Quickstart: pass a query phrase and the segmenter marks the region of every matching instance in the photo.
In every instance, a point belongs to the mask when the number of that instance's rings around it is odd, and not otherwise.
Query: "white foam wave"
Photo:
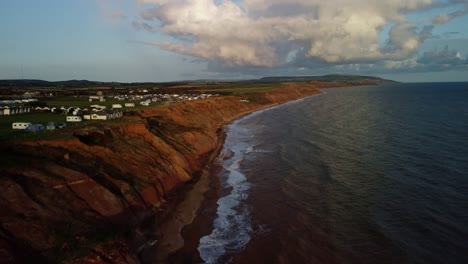
[[[250,212],[249,208],[245,205],[245,201],[248,197],[248,192],[250,185],[245,176],[240,169],[241,164],[247,154],[252,153],[266,153],[270,151],[256,149],[247,143],[252,139],[252,134],[247,127],[238,124],[266,111],[302,101],[303,99],[294,101],[277,106],[255,112],[240,119],[232,123],[228,128],[228,133],[223,152],[232,154],[234,155],[224,155],[222,160],[224,169],[227,173],[227,178],[223,184],[223,188],[231,192],[218,200],[217,217],[214,221],[212,233],[201,238],[199,243],[198,250],[203,261],[210,264],[227,262],[225,255],[240,252],[247,244],[250,240],[253,233]]]
[[[243,203],[248,197],[248,191],[250,186],[244,174],[240,170],[240,166],[246,155],[254,149],[240,139],[247,135],[248,131],[242,128],[230,126],[230,131],[226,140],[225,148],[235,154],[230,158],[223,161],[223,166],[227,173],[224,188],[230,189],[230,193],[218,200],[217,217],[214,222],[212,233],[200,239],[200,243],[198,248],[201,257],[205,263],[220,263],[222,257],[227,253],[234,253],[240,251],[250,240],[252,231],[250,219],[250,212]]]

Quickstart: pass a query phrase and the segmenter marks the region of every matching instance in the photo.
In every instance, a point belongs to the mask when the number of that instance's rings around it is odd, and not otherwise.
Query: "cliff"
[[[319,83],[288,84],[270,92],[254,96],[252,102],[241,102],[239,97],[218,97],[200,101],[174,103],[164,107],[148,108],[129,113],[121,121],[78,128],[70,128],[56,139],[14,143],[1,146],[2,158],[0,165],[0,263],[41,262],[96,263],[106,262],[127,263],[138,263],[138,247],[130,245],[125,238],[136,236],[139,227],[152,221],[159,221],[152,216],[163,210],[166,199],[187,182],[193,180],[209,161],[209,157],[217,146],[224,125],[245,114],[255,110],[318,93]],[[337,84],[327,83],[327,86],[341,86]]]

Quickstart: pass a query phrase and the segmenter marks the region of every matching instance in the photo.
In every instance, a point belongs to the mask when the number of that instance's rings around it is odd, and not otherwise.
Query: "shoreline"
[[[202,236],[209,235],[213,230],[213,222],[216,218],[217,214],[217,202],[220,198],[221,182],[218,176],[222,169],[222,164],[223,157],[220,156],[224,147],[227,134],[227,128],[234,123],[250,116],[257,114],[286,105],[302,101],[312,97],[319,96],[326,93],[320,90],[317,94],[309,95],[295,100],[267,105],[241,114],[223,125],[218,135],[218,140],[216,148],[211,155],[201,175],[182,195],[181,202],[175,205],[176,208],[170,213],[169,219],[156,228],[163,239],[159,241],[157,247],[145,249],[157,252],[149,254],[153,257],[147,258],[143,257],[143,263],[198,263],[202,262],[198,249],[199,241]],[[180,232],[173,232],[177,230]]]
[[[175,198],[169,206],[169,211],[163,213],[167,216],[163,222],[149,227],[144,233],[149,233],[151,237],[155,236],[160,240],[154,240],[143,244],[143,249],[138,253],[141,263],[178,263],[197,262],[201,261],[197,248],[200,237],[210,233],[212,230],[212,223],[216,216],[216,209],[204,215],[199,213],[211,205],[215,205],[219,198],[220,184],[219,178],[217,177],[222,168],[219,162],[220,155],[223,148],[227,134],[226,131],[227,127],[234,122],[256,112],[272,108],[285,103],[265,105],[259,108],[246,111],[229,120],[222,125],[217,133],[217,142],[216,147],[209,157],[205,166],[199,176],[195,178],[177,194]],[[203,219],[198,219],[203,216]]]
[[[178,261],[171,256],[184,245],[189,246],[190,228],[186,227],[206,211],[205,203],[212,197],[212,203],[217,202],[216,183],[216,160],[224,143],[227,125],[249,114],[321,93],[319,88],[353,86],[353,84],[335,82],[329,83],[309,82],[305,83],[283,83],[281,87],[267,92],[250,93],[246,95],[217,97],[201,101],[175,103],[167,106],[142,109],[129,113],[123,121],[92,125],[75,130],[66,130],[61,137],[27,141],[1,147],[10,153],[10,159],[0,167],[4,177],[1,183],[3,188],[13,190],[3,194],[4,203],[6,215],[1,219],[7,231],[2,231],[0,244],[8,246],[4,254],[13,259],[21,260],[25,256],[17,252],[31,250],[44,260],[61,262],[65,260],[75,263],[98,261],[104,257],[113,262],[144,263],[163,258],[163,262]],[[195,248],[199,241],[193,237],[193,243]],[[28,215],[28,221],[24,221],[23,215]],[[25,232],[21,230],[34,230],[34,232]],[[201,231],[194,223],[194,229]],[[211,194],[205,190],[214,190]]]

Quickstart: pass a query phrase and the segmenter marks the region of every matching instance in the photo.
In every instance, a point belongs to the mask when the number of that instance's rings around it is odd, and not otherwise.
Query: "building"
[[[28,127],[32,125],[30,122],[16,122],[12,123],[12,129],[23,130],[27,129]]]
[[[30,107],[20,106],[14,107],[10,107],[7,106],[0,108],[0,111],[3,113],[0,113],[0,115],[12,115],[24,113],[29,113],[31,109]]]
[[[11,115],[11,109],[7,106],[6,106],[3,111],[3,114],[6,115]]]
[[[67,122],[82,122],[82,117],[80,116],[67,116],[66,119]]]
[[[89,116],[91,120],[108,120],[120,118],[123,116],[123,111],[109,110],[108,111],[104,111],[96,112],[90,115]],[[85,119],[87,118],[86,116]]]
[[[91,120],[106,120],[108,119],[108,115],[104,112],[96,112],[91,115]]]
[[[135,104],[133,103],[125,103],[125,107],[135,107]]]
[[[89,97],[89,102],[92,102],[94,100],[98,100],[102,102],[104,102],[105,101],[104,96],[100,95],[92,95],[90,96]]]
[[[112,109],[121,109],[122,107],[122,105],[120,104],[113,104],[112,107]]]

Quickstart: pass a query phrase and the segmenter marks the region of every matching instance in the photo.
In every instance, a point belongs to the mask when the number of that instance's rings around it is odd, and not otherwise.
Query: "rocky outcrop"
[[[35,263],[46,262],[93,263],[138,263],[137,249],[128,244],[125,238],[132,236],[141,225],[153,220],[154,213],[163,210],[167,197],[185,183],[194,179],[206,164],[210,155],[219,143],[219,134],[225,124],[251,111],[318,93],[318,84],[287,84],[276,90],[256,96],[251,102],[241,102],[238,97],[220,97],[194,102],[181,102],[162,107],[142,109],[128,114],[120,121],[78,128],[69,128],[55,139],[8,144],[1,147],[3,159],[0,166],[0,263],[23,262],[33,259]]]

